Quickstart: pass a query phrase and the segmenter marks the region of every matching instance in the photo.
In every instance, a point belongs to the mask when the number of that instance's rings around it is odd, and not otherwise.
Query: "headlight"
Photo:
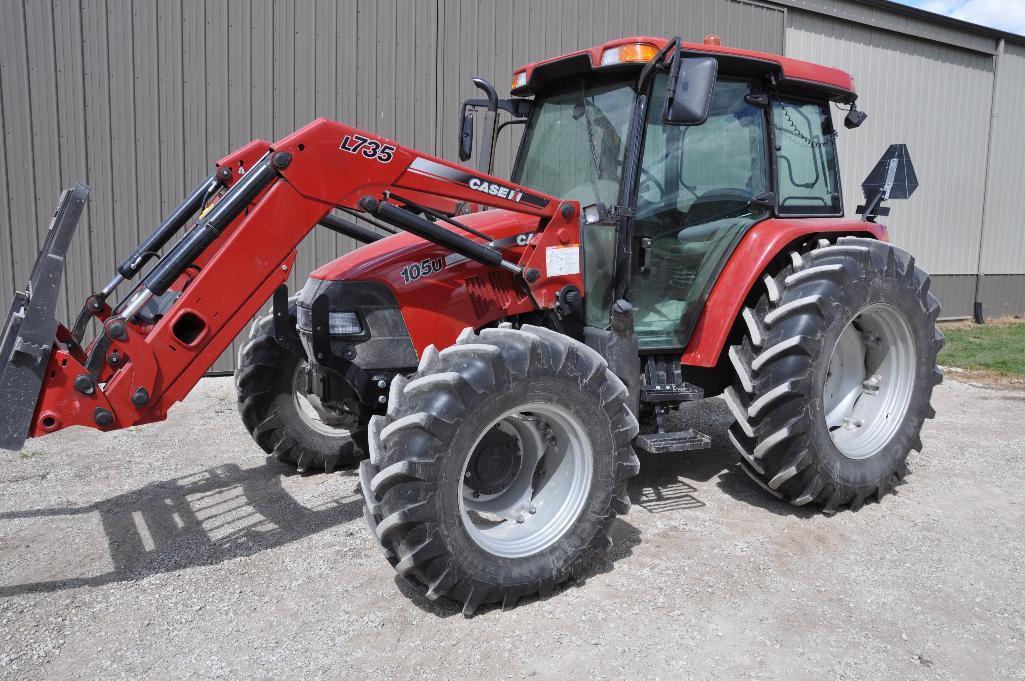
[[[353,312],[328,312],[328,319],[329,335],[357,335],[362,334],[363,330],[358,316]],[[311,309],[297,306],[297,320],[299,329],[304,331],[311,332],[313,327]]]

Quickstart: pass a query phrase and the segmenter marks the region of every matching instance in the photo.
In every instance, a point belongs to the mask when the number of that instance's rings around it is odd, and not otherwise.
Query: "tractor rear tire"
[[[353,414],[343,426],[333,427],[321,421],[297,387],[297,376],[305,367],[305,360],[284,349],[276,342],[273,332],[273,314],[255,320],[251,328],[248,342],[240,350],[235,378],[239,411],[244,425],[261,448],[282,462],[294,465],[300,473],[322,469],[329,473],[338,467],[355,467],[366,454],[366,426]]]
[[[735,419],[727,435],[741,455],[741,468],[769,493],[794,505],[817,503],[829,514],[846,507],[856,511],[868,499],[882,500],[908,473],[906,460],[911,450],[921,451],[920,431],[925,420],[936,415],[930,404],[933,388],[943,379],[935,360],[944,338],[935,325],[941,308],[929,291],[930,277],[915,266],[913,257],[905,251],[874,239],[843,237],[834,244],[822,239],[813,250],[790,252],[791,262],[779,272],[763,275],[764,290],[754,307],[741,311],[745,329],[743,341],[728,350],[737,378],[723,396]]]
[[[525,326],[518,331],[511,328],[484,329],[478,336],[467,328],[454,345],[440,352],[432,346],[425,350],[416,374],[392,382],[387,415],[373,417],[369,425],[370,459],[360,466],[367,524],[398,574],[425,587],[429,600],[445,595],[461,603],[467,617],[483,604],[500,603],[505,609],[534,594],[546,597],[567,580],[582,581],[592,556],[611,547],[609,528],[614,516],[630,510],[627,480],[639,471],[639,462],[631,446],[639,425],[626,404],[627,389],[597,352],[566,336],[544,328]]]

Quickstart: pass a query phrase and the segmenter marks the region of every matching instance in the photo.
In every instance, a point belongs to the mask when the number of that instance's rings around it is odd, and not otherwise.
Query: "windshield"
[[[617,203],[627,128],[635,98],[632,81],[602,82],[581,79],[536,98],[513,180],[523,185],[563,199],[579,201],[583,207],[600,201],[608,205]]]

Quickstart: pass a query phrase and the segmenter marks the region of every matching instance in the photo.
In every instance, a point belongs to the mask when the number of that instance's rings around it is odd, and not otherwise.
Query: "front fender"
[[[803,218],[799,219],[771,219],[760,222],[743,237],[716,281],[697,321],[681,360],[684,365],[700,367],[714,367],[717,363],[731,328],[752,288],[774,258],[794,242],[821,235],[846,235],[867,237],[887,241],[888,234],[885,226],[876,223],[842,218],[824,219]]]

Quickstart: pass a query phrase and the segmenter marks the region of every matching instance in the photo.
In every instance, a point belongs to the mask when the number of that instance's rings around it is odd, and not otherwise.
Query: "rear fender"
[[[744,302],[773,259],[794,242],[821,235],[835,237],[846,235],[867,237],[888,241],[886,226],[871,222],[846,219],[803,219],[770,219],[757,224],[742,239],[719,276],[702,310],[681,360],[684,365],[700,367],[715,367],[730,332]]]

